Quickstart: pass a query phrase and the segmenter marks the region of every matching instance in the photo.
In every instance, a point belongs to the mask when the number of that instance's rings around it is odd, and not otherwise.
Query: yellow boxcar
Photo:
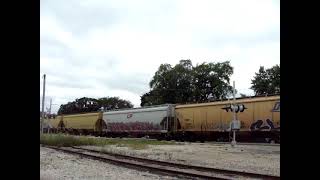
[[[81,114],[67,115],[63,115],[63,122],[65,126],[66,130],[80,131],[95,132],[102,132],[105,128],[106,126],[103,120],[102,119],[102,112],[99,112],[95,113],[89,113]]]
[[[229,101],[225,101],[205,103],[184,105],[177,105],[175,110],[176,114],[176,122],[180,125],[176,126],[176,131],[190,132],[206,134],[207,137],[209,132],[213,133],[214,132],[230,132],[230,124],[233,119],[233,114],[229,108],[232,101]],[[280,131],[280,96],[271,96],[269,97],[259,97],[239,99],[236,100],[236,104],[242,104],[247,108],[242,112],[237,112],[237,119],[241,121],[241,125],[240,132],[269,132]]]

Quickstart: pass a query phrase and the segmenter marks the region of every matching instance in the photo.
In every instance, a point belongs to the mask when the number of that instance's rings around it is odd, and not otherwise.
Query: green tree
[[[169,103],[203,102],[208,101],[209,99],[213,100],[226,97],[232,92],[232,88],[229,84],[230,76],[234,73],[229,61],[218,63],[203,63],[194,67],[192,64],[191,60],[180,60],[179,64],[178,64],[173,67],[169,64],[161,64],[158,70],[153,77],[149,84],[151,89],[150,92],[146,93],[141,96],[141,106],[148,105],[153,105]]]
[[[141,104],[139,105],[144,106],[149,106],[162,104],[164,103],[164,99],[163,101],[162,96],[160,96],[159,92],[152,90],[150,92],[146,93],[141,96]]]
[[[161,64],[158,70],[155,74],[153,78],[150,82],[149,84],[151,89],[152,89],[152,93],[149,94],[149,98],[155,100],[155,102],[150,102],[152,103],[150,104],[155,104],[156,101],[157,102],[161,104],[166,103],[170,103],[174,102],[175,96],[174,91],[176,88],[176,74],[170,64]],[[153,98],[157,98],[156,100]]]
[[[66,104],[62,104],[59,109],[58,112],[58,114],[70,114],[87,112],[91,112],[98,111],[99,109],[98,103],[97,99],[93,98],[82,97],[82,98],[74,100],[76,101],[69,102]]]
[[[194,101],[199,102],[203,102],[208,101],[208,99],[216,100],[220,98],[225,98],[231,94],[232,92],[232,86],[230,86],[230,77],[233,73],[233,69],[231,66],[229,61],[225,61],[227,62],[217,63],[203,63],[199,65],[196,66],[193,70],[194,97]]]
[[[191,102],[192,100],[192,91],[193,83],[192,85],[193,75],[192,77],[193,68],[191,60],[181,60],[180,63],[175,66],[173,71],[174,75],[173,83],[174,81],[175,83],[175,92],[174,90],[175,97],[175,101],[173,102],[178,103]]]
[[[273,94],[279,94],[280,92],[280,66],[278,65],[276,65],[271,68],[267,69],[265,69],[262,65],[259,69],[259,72],[255,74],[254,78],[251,83],[252,84],[251,89],[253,89],[256,95]]]
[[[192,87],[192,62],[189,60],[181,60],[178,64],[173,67],[169,64],[161,64],[150,83],[149,83],[151,90],[150,92],[146,93],[141,96],[141,106],[151,105],[155,105],[167,103],[180,103],[187,102],[192,100],[192,89],[187,87]]]
[[[104,98],[100,98],[97,100],[100,108],[103,107],[109,110],[115,109],[132,108],[133,106],[133,104],[129,101],[121,99],[118,97],[102,97]]]

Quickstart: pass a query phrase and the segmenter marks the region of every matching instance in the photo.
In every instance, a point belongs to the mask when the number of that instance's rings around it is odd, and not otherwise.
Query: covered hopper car
[[[109,111],[103,113],[103,119],[107,126],[107,135],[114,136],[120,135],[121,136],[129,136],[127,135],[138,137],[144,136],[146,135],[151,136],[155,136],[159,138],[165,137],[171,129],[174,118],[174,106],[169,104],[157,106],[130,109]]]
[[[230,125],[233,118],[233,113],[230,108],[232,101],[221,101],[219,102],[214,102],[197,104],[181,105],[177,105],[175,108],[175,119],[182,127],[175,127],[175,131],[176,137],[192,140],[194,139],[209,140],[221,140],[226,141],[230,140],[230,131],[231,133]],[[245,109],[241,112],[236,113],[237,117],[241,124],[240,129],[237,136],[237,140],[245,141],[252,140],[257,140],[276,141],[280,142],[280,96],[271,96],[269,97],[257,97],[253,98],[237,99],[235,103],[238,104],[244,105]]]
[[[55,120],[52,121],[52,125],[56,131],[61,132],[67,132],[71,134],[82,134],[86,135],[87,134],[102,135],[106,128],[106,125],[102,119],[102,112],[94,112],[96,113],[91,113],[75,114],[58,116]]]

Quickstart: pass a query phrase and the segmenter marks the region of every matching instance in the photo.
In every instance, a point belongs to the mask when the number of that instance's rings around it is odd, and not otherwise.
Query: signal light
[[[239,106],[239,111],[242,112],[246,109],[248,109],[243,105],[245,104],[241,104],[237,106]]]
[[[231,112],[236,112],[236,113],[240,112],[244,112],[245,109],[248,109],[243,105],[245,104],[238,104],[234,105],[228,105],[228,106],[221,109],[225,109],[228,113],[230,109]]]

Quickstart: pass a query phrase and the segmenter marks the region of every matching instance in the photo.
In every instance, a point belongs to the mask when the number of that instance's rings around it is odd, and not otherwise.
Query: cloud
[[[93,0],[89,1],[79,0],[64,1],[60,0],[52,1],[45,0],[41,1],[40,34],[41,51],[40,58],[40,75],[47,73],[46,97],[46,107],[53,97],[53,104],[61,104],[84,96],[89,97],[120,96],[118,97],[129,100],[137,107],[140,103],[140,96],[149,90],[149,82],[161,63],[177,64],[180,59],[191,59],[194,65],[204,62],[214,62],[230,60],[235,71],[231,79],[236,81],[236,88],[242,92],[252,94],[250,87],[251,80],[261,65],[269,67],[280,63],[280,10],[278,1],[259,1],[247,0],[243,1],[229,0],[224,1],[206,0],[197,1],[185,0],[168,0],[156,1],[138,0],[134,1],[128,0]],[[40,81],[40,94],[42,94],[42,78]],[[54,112],[58,109],[60,105],[55,105]]]

